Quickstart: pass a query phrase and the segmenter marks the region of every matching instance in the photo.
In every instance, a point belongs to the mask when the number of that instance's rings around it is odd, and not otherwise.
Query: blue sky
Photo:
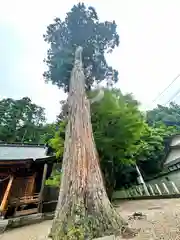
[[[119,70],[120,79],[118,85],[124,92],[133,92],[136,98],[142,102],[143,108],[147,108],[152,107],[152,101],[180,72],[180,13],[179,15],[180,4],[179,0],[166,1],[160,0],[118,0],[113,0],[106,2],[102,0],[86,0],[85,2],[95,7],[99,15],[101,20],[115,20],[118,25],[118,30],[121,42],[120,45],[108,59],[109,63]],[[1,2],[0,16],[0,98],[7,97],[19,98],[24,96],[28,96],[36,103],[46,108],[48,121],[53,121],[60,110],[59,101],[65,97],[64,93],[50,84],[45,84],[42,75],[45,68],[43,61],[48,47],[44,41],[42,36],[46,29],[46,26],[51,23],[55,16],[63,18],[68,10],[79,1],[74,0],[62,1],[56,0],[46,1],[38,0],[25,1],[19,0],[14,1],[9,0]],[[159,101],[163,103],[180,87],[180,79],[178,79],[168,92]]]

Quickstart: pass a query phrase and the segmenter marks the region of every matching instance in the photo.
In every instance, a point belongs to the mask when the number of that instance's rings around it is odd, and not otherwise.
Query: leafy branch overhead
[[[67,92],[69,89],[69,84],[70,74],[73,66],[74,54],[76,47],[80,45],[83,47],[83,62],[85,73],[87,90],[88,88],[89,90],[94,82],[100,82],[105,79],[111,78],[113,82],[117,82],[118,78],[118,72],[108,65],[104,55],[107,53],[111,53],[115,47],[119,45],[119,36],[117,32],[117,26],[115,22],[116,21],[108,22],[109,21],[101,22],[98,17],[96,11],[93,7],[87,7],[82,3],[73,6],[70,12],[66,14],[65,20],[61,20],[60,18],[56,18],[53,23],[48,26],[46,34],[44,36],[45,41],[49,44],[49,49],[47,53],[47,57],[45,61],[49,69],[44,74],[46,81],[49,81],[61,88],[62,88]]]

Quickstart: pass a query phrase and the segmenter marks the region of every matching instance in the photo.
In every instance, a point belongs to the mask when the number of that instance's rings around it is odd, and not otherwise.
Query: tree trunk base
[[[88,213],[86,208],[84,206],[76,205],[77,206],[72,205],[71,211],[64,206],[62,210],[58,212],[58,216],[54,220],[53,225],[49,237],[54,240],[89,240],[100,237],[112,235],[121,236],[127,238],[131,238],[137,235],[137,231],[129,228],[126,222],[120,217],[112,206],[107,209],[100,209],[96,212]],[[65,208],[70,211],[65,211]],[[69,209],[69,203],[68,206]]]

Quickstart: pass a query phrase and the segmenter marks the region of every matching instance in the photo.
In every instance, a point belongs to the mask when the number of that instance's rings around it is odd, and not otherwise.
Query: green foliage
[[[138,153],[137,151],[136,157],[138,164],[141,168],[141,169],[144,173],[145,176],[152,175],[156,174],[162,171],[164,162],[164,158],[166,151],[166,142],[170,136],[171,136],[176,133],[177,133],[177,128],[174,126],[167,126],[163,124],[162,124],[157,127],[153,127],[149,126],[146,123],[146,127],[145,127],[140,140],[138,143],[140,147]]]
[[[92,104],[91,109],[91,118],[94,135],[95,140],[97,149],[100,157],[101,168],[105,176],[105,181],[107,189],[114,188],[115,180],[115,176],[117,172],[119,173],[120,166],[122,166],[125,164],[133,164],[135,160],[134,156],[139,149],[139,147],[137,144],[145,125],[144,119],[141,113],[138,109],[138,103],[131,95],[127,95],[123,96],[119,90],[109,90],[105,89],[104,98],[99,102]],[[51,140],[51,145],[56,151],[57,157],[62,157],[63,153],[63,148],[65,136],[65,122],[60,122],[60,126],[59,130],[56,134],[54,139]],[[91,92],[88,94],[92,97],[96,92]]]
[[[134,164],[137,163],[145,177],[157,174],[163,170],[164,158],[166,151],[166,142],[169,137],[178,132],[177,126],[167,126],[159,121],[153,126],[147,124],[143,115],[138,109],[139,103],[133,98],[131,94],[123,95],[118,89],[109,90],[105,89],[105,96],[101,101],[91,105],[91,118],[95,141],[100,158],[101,168],[103,172],[107,189],[110,196],[115,186],[119,188],[124,185],[136,182],[137,175]],[[51,141],[53,147],[56,151],[58,157],[62,157],[63,153],[63,148],[65,136],[65,122],[60,122],[60,128],[59,130]],[[95,95],[96,91],[89,92],[89,98]],[[61,119],[65,119],[63,110],[61,113]]]
[[[51,146],[52,146],[52,148],[56,150],[56,155],[57,159],[63,157],[64,145],[65,137],[65,133],[66,121],[62,122],[59,123],[59,128],[57,132],[55,134],[54,138],[53,138],[49,141]]]
[[[15,100],[10,98],[4,99],[0,101],[0,141],[8,143],[17,143],[21,142],[24,143],[39,144],[43,144],[48,143],[49,140],[54,137],[56,130],[57,125],[53,123],[51,124],[46,124],[45,113],[43,108],[31,102],[31,100],[27,97],[21,98],[23,99]]]
[[[50,123],[52,124],[44,124],[41,128],[40,136],[39,136],[41,144],[42,143],[49,143],[49,142],[54,136],[57,130],[57,125],[54,123]]]
[[[106,22],[100,22],[95,9],[92,7],[86,7],[84,3],[80,3],[73,6],[70,12],[67,13],[64,22],[59,18],[55,19],[53,24],[51,24],[47,27],[47,31],[43,38],[50,46],[47,54],[47,58],[45,61],[49,69],[44,74],[46,81],[50,81],[54,84],[68,92],[70,75],[73,66],[74,58],[74,53],[77,46],[83,46],[83,63],[85,72],[87,89],[90,89],[94,81],[99,82],[109,77],[116,83],[118,79],[118,72],[108,65],[105,58],[105,53],[111,53],[115,47],[119,45],[119,36],[116,31],[117,26],[115,22],[104,21]]]
[[[157,108],[154,109],[147,112],[147,120],[150,125],[159,125],[163,123],[168,126],[177,126],[178,130],[180,127],[180,107],[179,105],[172,102],[166,107],[167,106],[158,105]]]
[[[46,185],[57,187],[61,186],[60,185],[61,179],[61,173],[59,171],[55,170],[54,170],[51,175],[49,179],[46,180]]]
[[[99,152],[101,158],[108,159],[109,161],[112,159],[119,161],[123,163],[130,163],[134,162],[133,155],[137,152],[138,148],[136,144],[137,140],[139,139],[144,127],[144,120],[138,108],[137,102],[133,102],[133,97],[129,95],[122,96],[120,92],[114,91],[110,91],[106,90],[103,100],[97,103],[92,105],[91,109],[92,113],[91,118],[92,120],[93,130],[97,148]]]
[[[180,132],[180,106],[174,103],[170,103],[169,107],[166,107],[159,105],[154,109],[147,112],[147,125],[142,134],[141,140],[139,143],[141,146],[141,151],[137,153],[137,158],[142,171],[144,172],[145,177],[149,175],[153,175],[158,173],[162,171],[164,162],[164,158],[166,151],[166,147],[169,137]]]
[[[132,176],[132,169],[136,161],[135,155],[139,151],[140,147],[137,143],[140,138],[145,126],[145,122],[142,114],[138,109],[138,103],[131,94],[124,95],[123,96],[119,90],[114,90],[112,91],[106,91],[104,99],[102,101],[92,105],[92,122],[94,135],[96,144],[100,158],[101,168],[104,174],[105,178],[105,182],[108,194],[110,198],[114,189],[115,185],[121,186],[121,183],[125,184],[127,180],[128,183]]]
[[[78,227],[75,227],[75,226],[71,228],[68,232],[66,237],[63,238],[66,240],[84,240],[84,230],[82,226]]]
[[[36,104],[32,103],[30,99],[26,97],[23,98],[19,100],[15,100],[10,98],[4,99],[0,101],[0,141],[9,142],[21,142],[36,143],[40,143],[40,136],[43,130],[43,125],[45,122],[45,116],[44,109]]]
[[[62,100],[60,101],[61,107],[61,111],[57,117],[56,122],[57,120],[57,123],[61,122],[65,120],[68,114],[68,110],[67,101],[66,100]]]

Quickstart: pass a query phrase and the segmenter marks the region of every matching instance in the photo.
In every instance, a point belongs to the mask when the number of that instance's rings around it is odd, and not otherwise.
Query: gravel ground
[[[131,201],[122,203],[118,209],[122,216],[127,220],[129,224],[132,228],[141,229],[138,235],[132,239],[137,240],[154,240],[158,239],[169,240],[180,240],[180,199],[163,199],[159,200],[147,200]],[[128,220],[129,218],[135,212],[142,212],[145,216],[145,218],[140,220],[134,219]]]
[[[123,202],[119,204],[118,210],[125,219],[128,220],[130,226],[137,229],[141,229],[138,235],[132,239],[137,240],[172,240],[180,240],[180,199],[163,199],[159,200],[143,200]],[[52,221],[44,221],[44,222],[37,224],[24,227],[16,229],[6,232],[0,236],[0,240],[45,240],[51,226]],[[134,212],[141,212],[146,216],[142,219],[130,219]]]

